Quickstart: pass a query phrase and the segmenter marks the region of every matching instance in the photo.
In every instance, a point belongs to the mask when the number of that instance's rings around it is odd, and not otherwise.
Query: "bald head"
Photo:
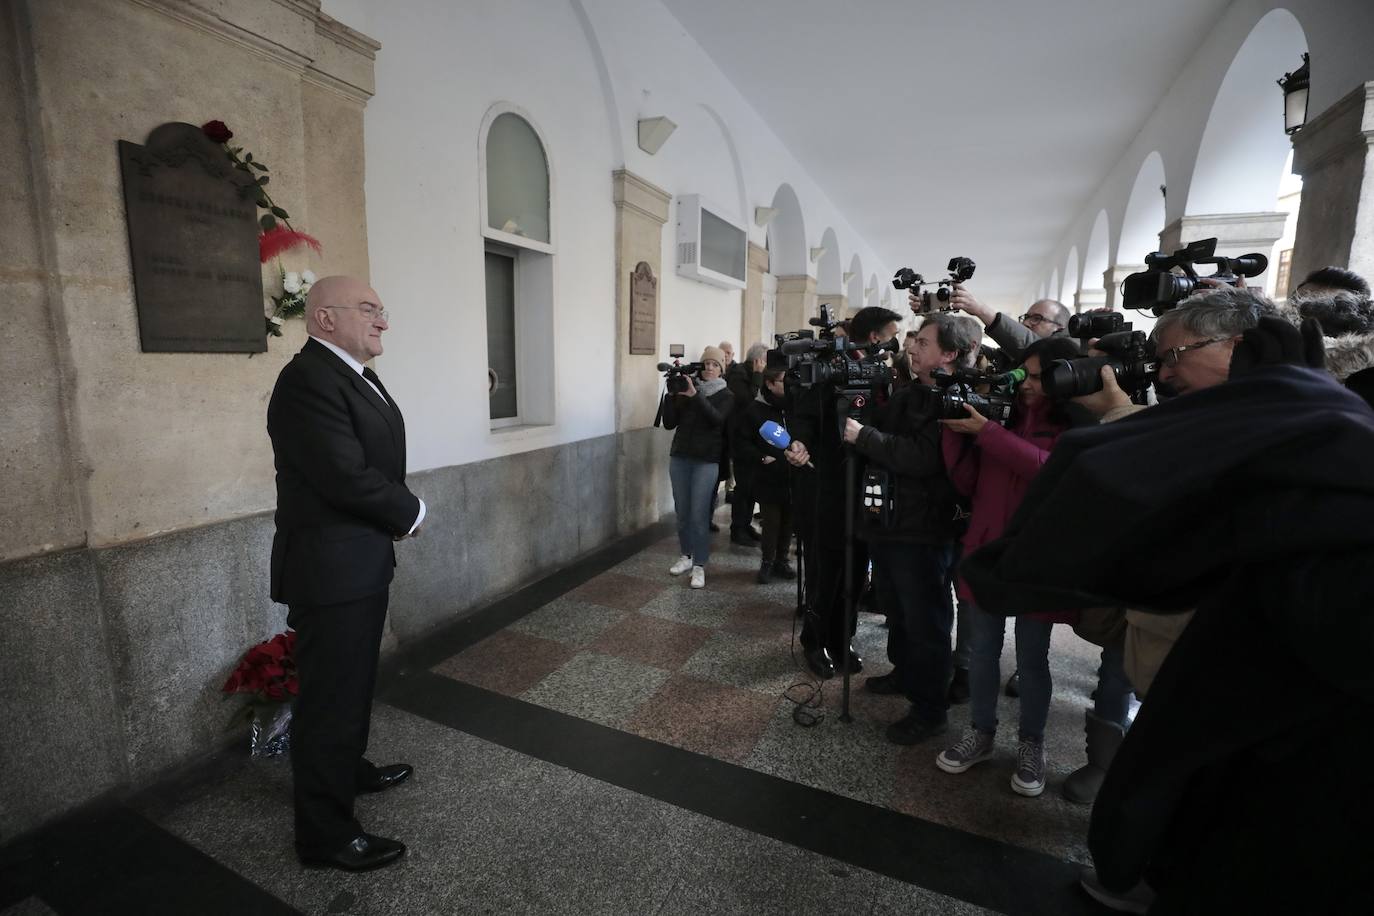
[[[346,276],[331,276],[317,280],[311,287],[307,296],[306,309],[307,332],[311,335],[334,344],[362,363],[382,353],[381,334],[389,327],[379,295],[364,280]]]

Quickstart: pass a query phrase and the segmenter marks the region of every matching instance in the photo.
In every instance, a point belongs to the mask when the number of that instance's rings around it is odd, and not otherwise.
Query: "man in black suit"
[[[305,315],[310,339],[279,375],[268,409],[267,425],[274,452],[278,501],[271,573],[272,598],[289,606],[288,624],[297,631],[296,658],[300,680],[291,733],[297,853],[305,866],[363,870],[391,864],[406,853],[401,842],[364,833],[353,812],[356,793],[382,791],[407,779],[412,769],[407,763],[377,767],[364,758],[380,647],[395,559],[393,541],[417,535],[427,509],[405,486],[405,435],[401,413],[374,372],[362,364],[382,353],[381,335],[387,328],[387,314],[376,292],[354,277],[327,277],[311,286]]]

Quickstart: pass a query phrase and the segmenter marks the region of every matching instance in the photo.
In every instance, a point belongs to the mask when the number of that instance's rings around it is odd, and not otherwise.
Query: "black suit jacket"
[[[405,486],[405,437],[403,417],[388,393],[384,401],[365,380],[332,351],[311,339],[280,373],[269,404],[267,426],[273,446],[277,489],[276,532],[272,549],[271,594],[275,601],[288,604],[323,605],[355,600],[385,590],[393,577],[395,558],[392,538],[406,535],[419,514],[420,502]]]

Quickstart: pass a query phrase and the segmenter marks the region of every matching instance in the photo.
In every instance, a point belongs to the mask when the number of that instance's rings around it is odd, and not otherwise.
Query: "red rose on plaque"
[[[227,143],[233,136],[233,132],[226,126],[224,122],[217,120],[212,120],[202,125],[202,130],[208,138],[217,143]]]

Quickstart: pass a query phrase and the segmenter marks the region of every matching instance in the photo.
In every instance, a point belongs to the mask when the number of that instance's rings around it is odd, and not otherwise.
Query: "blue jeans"
[[[710,553],[710,535],[709,526],[712,502],[717,486],[719,470],[719,463],[678,456],[671,456],[669,469],[681,554],[692,557],[694,565],[706,567]]]
[[[1019,738],[1043,741],[1052,690],[1052,683],[1048,661],[1052,623],[1021,616],[1015,618],[1015,650],[1020,683],[1020,711]],[[972,724],[975,730],[991,735],[997,728],[997,702],[1001,685],[1000,660],[1007,621],[1007,617],[991,614],[971,605],[970,687]]]
[[[881,607],[889,612],[888,656],[898,675],[898,682],[912,706],[912,711],[923,724],[934,725],[947,721],[949,685],[952,673],[951,630],[954,618],[951,584],[956,553],[954,544],[935,545],[873,541],[868,544],[873,563],[873,582]]]
[[[1130,700],[1133,689],[1124,670],[1124,638],[1102,649],[1094,711],[1096,717],[1115,723],[1127,729],[1130,725],[1129,716]]]

